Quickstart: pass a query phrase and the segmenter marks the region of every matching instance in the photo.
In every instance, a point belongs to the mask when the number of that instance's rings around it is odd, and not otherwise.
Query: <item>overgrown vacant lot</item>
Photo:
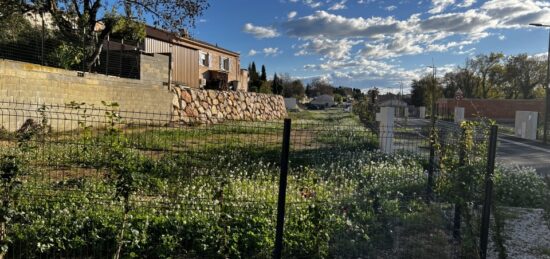
[[[271,256],[274,244],[283,122],[228,122],[216,125],[164,126],[124,124],[124,118],[109,117],[104,129],[92,128],[81,122],[73,131],[48,132],[46,113],[35,128],[16,134],[3,133],[2,164],[4,200],[2,226],[8,234],[2,239],[8,258],[57,257],[119,257],[234,258],[263,258]],[[291,137],[290,170],[288,179],[284,253],[287,258],[349,258],[368,257],[387,258],[452,257],[458,249],[450,245],[450,202],[426,203],[426,160],[411,154],[386,155],[377,152],[377,135],[364,127],[354,115],[337,110],[291,113],[293,119]],[[437,184],[442,197],[452,189],[452,185],[443,180]]]

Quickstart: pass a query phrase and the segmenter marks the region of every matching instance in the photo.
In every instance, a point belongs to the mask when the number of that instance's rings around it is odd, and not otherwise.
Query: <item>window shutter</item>
[[[223,57],[221,56],[220,55],[219,60],[220,70],[224,70],[223,67]]]
[[[212,54],[208,53],[208,66],[210,69],[212,62],[212,60],[211,55]]]
[[[202,54],[200,51],[198,56],[199,58],[199,65],[202,65]]]

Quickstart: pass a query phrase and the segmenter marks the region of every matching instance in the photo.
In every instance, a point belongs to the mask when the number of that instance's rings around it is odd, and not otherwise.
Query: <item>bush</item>
[[[495,200],[502,205],[507,206],[536,208],[540,208],[547,202],[549,195],[547,185],[542,177],[538,175],[533,168],[523,167],[512,167],[500,165],[496,168],[495,177]]]

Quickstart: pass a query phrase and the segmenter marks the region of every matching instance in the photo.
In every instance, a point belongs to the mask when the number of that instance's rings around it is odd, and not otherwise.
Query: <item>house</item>
[[[334,97],[330,95],[325,94],[316,97],[309,103],[308,107],[314,109],[322,109],[334,106],[335,105],[334,98]]]
[[[240,54],[236,52],[202,41],[186,36],[182,37],[172,33],[149,26],[146,26],[146,36],[143,48],[145,53],[156,54],[166,54],[170,56],[171,83],[182,87],[214,89],[219,90],[230,90],[247,91],[248,79],[248,70],[240,68]]]

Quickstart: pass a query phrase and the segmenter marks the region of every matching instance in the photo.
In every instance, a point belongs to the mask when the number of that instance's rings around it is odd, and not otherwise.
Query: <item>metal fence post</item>
[[[426,193],[427,197],[426,198],[428,204],[432,201],[434,180],[435,162],[435,131],[435,127],[432,127],[431,131],[432,131],[430,138],[430,151],[429,156],[428,175],[427,188]]]
[[[284,120],[283,144],[282,146],[280,172],[279,191],[278,195],[277,218],[276,233],[274,255],[273,255],[275,259],[279,259],[282,257],[283,243],[283,236],[285,215],[286,197],[287,177],[288,173],[289,151],[290,143],[291,123],[291,119],[288,118]]]
[[[490,138],[488,150],[487,165],[485,180],[485,193],[483,206],[481,227],[480,234],[480,258],[485,259],[487,256],[488,239],[490,219],[490,209],[492,204],[493,180],[493,176],[495,164],[496,148],[497,142],[498,126],[492,125],[490,132]]]
[[[105,71],[105,75],[109,75],[109,59],[110,43],[110,35],[107,35],[107,43],[106,54]]]
[[[40,11],[41,19],[42,23],[41,24],[41,65],[44,66],[45,64],[44,48],[45,40],[45,26],[44,15],[43,11]]]
[[[454,210],[453,229],[453,236],[456,240],[460,240],[461,238],[461,218],[462,204],[456,202]],[[458,168],[459,168],[465,165],[466,150],[465,149],[465,141],[466,133],[465,129],[461,129],[461,136],[459,146],[459,161]]]

